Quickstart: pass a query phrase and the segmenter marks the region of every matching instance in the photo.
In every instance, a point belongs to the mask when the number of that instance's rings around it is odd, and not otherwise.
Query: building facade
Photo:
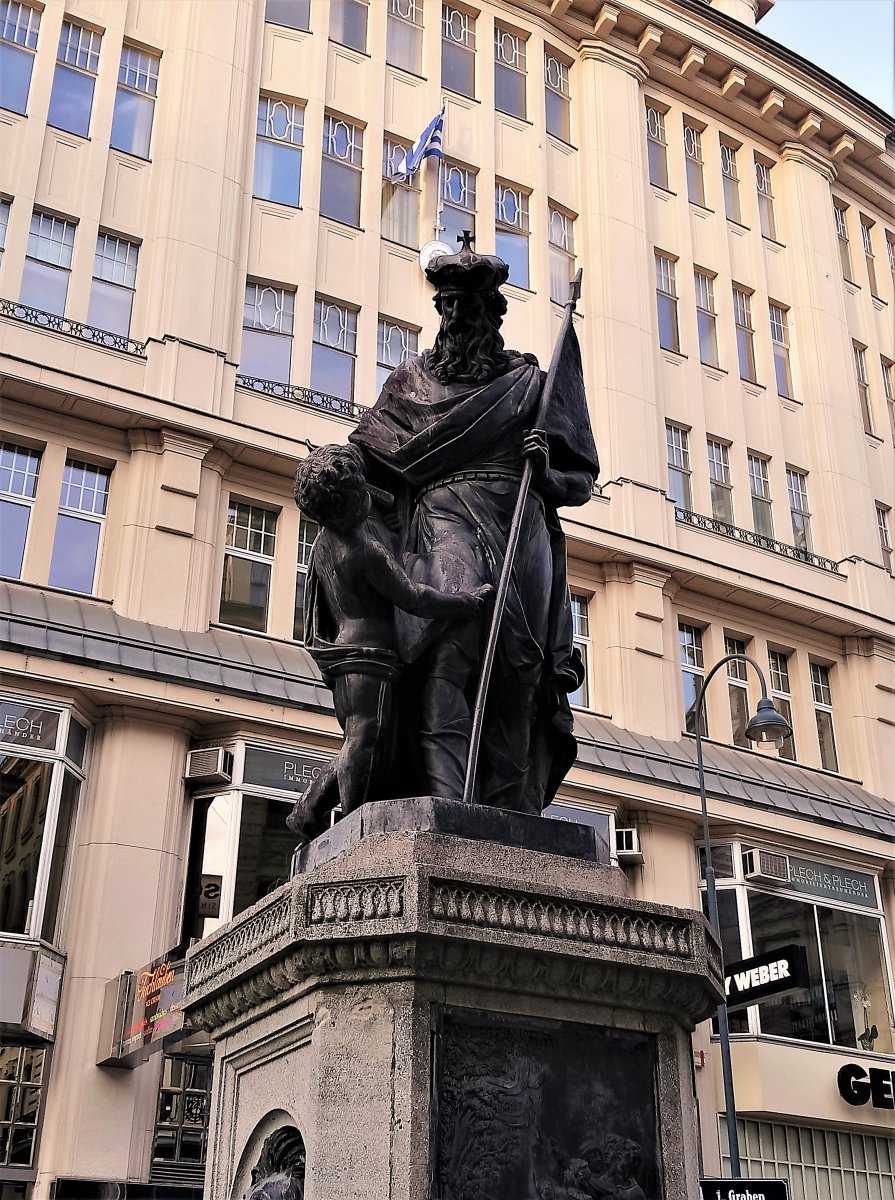
[[[701,903],[701,830],[693,741],[698,684],[727,652],[755,658],[794,735],[781,749],[748,747],[743,728],[761,692],[752,669],[732,663],[706,692],[706,779],[727,961],[797,943],[807,950],[808,986],[732,1012],[733,1063],[743,1162],[754,1175],[789,1178],[795,1200],[892,1197],[895,1180],[893,977],[895,910],[895,611],[891,536],[895,490],[895,154],[892,118],[758,31],[769,0],[206,0],[0,0],[0,473],[5,670],[0,847],[0,1197],[95,1197],[99,1181],[123,1183],[122,1196],[200,1196],[209,1108],[210,1050],[201,1037],[169,1037],[140,1052],[144,1029],[129,1007],[146,963],[165,974],[189,942],[250,905],[289,876],[288,804],[340,742],[329,696],[303,647],[302,579],[315,531],[290,498],[293,467],[311,445],[344,440],[392,367],[432,342],[437,320],[418,257],[424,243],[472,229],[478,248],[510,262],[506,342],[547,361],[573,270],[585,270],[578,327],[603,478],[588,505],[568,512],[569,572],[587,682],[574,698],[581,753],[560,794],[557,814],[593,821],[614,843],[634,896],[693,907]],[[707,1024],[693,1040],[705,1174],[727,1169],[717,1045]],[[444,155],[408,180],[391,175],[444,101]]]

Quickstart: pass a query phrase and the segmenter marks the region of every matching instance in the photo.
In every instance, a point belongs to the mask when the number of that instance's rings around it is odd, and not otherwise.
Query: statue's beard
[[[499,329],[506,306],[505,298],[496,291],[486,297],[481,293],[449,293],[436,295],[436,307],[441,315],[441,325],[427,360],[428,369],[442,382],[484,382],[506,371],[509,361]]]

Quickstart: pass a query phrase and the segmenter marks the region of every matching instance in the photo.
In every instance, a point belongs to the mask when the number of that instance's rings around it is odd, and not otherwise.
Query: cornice
[[[582,61],[599,61],[618,68],[635,78],[638,82],[643,83],[649,78],[649,69],[636,53],[627,50],[613,42],[594,39],[583,39],[580,44],[580,56]]]
[[[836,167],[827,155],[812,149],[801,142],[791,141],[784,143],[781,149],[780,156],[782,162],[794,162],[809,167],[825,177],[829,182],[833,182],[837,176]]]

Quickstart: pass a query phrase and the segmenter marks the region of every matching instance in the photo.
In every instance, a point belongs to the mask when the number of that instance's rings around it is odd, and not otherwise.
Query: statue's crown
[[[439,292],[477,292],[499,288],[508,279],[509,266],[497,256],[478,255],[465,243],[459,253],[439,256],[433,259],[427,267],[425,273],[427,278]]]

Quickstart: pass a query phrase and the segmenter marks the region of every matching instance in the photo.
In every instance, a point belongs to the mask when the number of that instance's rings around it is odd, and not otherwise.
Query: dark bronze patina
[[[441,321],[434,347],[392,371],[374,407],[364,415],[349,439],[353,448],[325,447],[301,463],[296,480],[296,499],[305,512],[324,525],[311,558],[306,593],[307,645],[334,693],[337,715],[346,733],[343,751],[292,811],[288,824],[305,842],[321,831],[337,802],[345,812],[368,800],[434,794],[537,815],[549,803],[576,755],[568,696],[581,682],[581,661],[574,649],[564,541],[557,509],[587,503],[599,468],[585,397],[580,353],[571,317],[578,291],[573,291],[548,376],[533,356],[506,350],[499,329],[508,304],[500,289],[509,271],[502,259],[473,253],[465,236],[459,254],[437,257],[427,269]],[[475,709],[480,753],[469,753]]]

